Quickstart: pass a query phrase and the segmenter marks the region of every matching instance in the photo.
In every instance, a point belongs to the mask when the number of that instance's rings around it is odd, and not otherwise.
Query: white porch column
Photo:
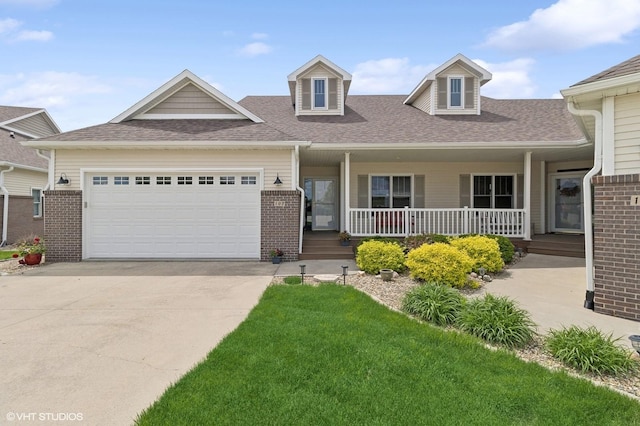
[[[546,191],[547,182],[546,181],[546,162],[541,160],[540,175],[540,225],[542,233],[546,233],[547,228],[546,225],[547,212],[546,209],[546,202],[547,198]]]
[[[344,228],[347,232],[351,232],[350,225],[350,161],[350,152],[346,152],[344,162],[344,199],[342,203],[344,207]]]
[[[525,214],[524,233],[524,240],[531,240],[531,171],[531,164],[532,152],[526,152],[524,158],[524,191],[523,198]]]

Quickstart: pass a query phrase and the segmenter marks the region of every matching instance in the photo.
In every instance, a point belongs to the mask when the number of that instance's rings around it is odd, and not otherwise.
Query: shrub
[[[401,272],[404,268],[405,256],[402,247],[396,242],[387,242],[371,240],[363,243],[359,245],[356,257],[356,263],[360,269],[370,274],[377,274],[380,269],[391,269],[397,272]]]
[[[408,292],[403,301],[403,311],[420,319],[426,321],[442,326],[454,324],[465,302],[465,298],[456,290],[446,285],[434,284],[428,283],[415,288]]]
[[[535,333],[535,325],[531,319],[528,312],[518,307],[515,302],[503,296],[497,297],[487,293],[483,298],[476,298],[467,303],[459,317],[458,322],[460,329],[484,340],[490,343],[503,345],[509,347],[522,347],[531,341]]]
[[[378,236],[373,236],[369,237],[361,238],[354,250],[356,255],[356,257],[360,246],[364,243],[372,241],[391,243],[395,244],[401,247],[402,247],[402,243],[397,238]]]
[[[485,236],[487,237],[496,240],[498,243],[502,259],[505,264],[512,262],[515,252],[515,248],[513,244],[509,238],[499,235],[492,235],[490,234]]]
[[[584,372],[589,372],[601,375],[605,374],[616,375],[637,371],[639,365],[631,358],[632,352],[616,344],[620,339],[613,339],[611,335],[605,335],[592,326],[585,329],[575,326],[558,330],[550,330],[544,344],[551,355],[567,365]]]
[[[471,270],[473,263],[472,259],[465,253],[456,248],[444,243],[435,243],[428,245],[424,245],[409,252],[406,264],[409,267],[412,277],[423,281],[444,284],[454,287],[460,288],[464,286],[468,278],[467,275]]]
[[[455,247],[467,253],[473,261],[473,270],[478,271],[478,268],[483,267],[489,272],[497,272],[503,269],[504,264],[501,255],[498,243],[494,240],[485,236],[477,235],[453,239],[450,244]]]
[[[295,275],[297,276],[288,276],[283,279],[283,282],[286,284],[293,285],[297,285],[302,283],[302,278],[303,277]]]

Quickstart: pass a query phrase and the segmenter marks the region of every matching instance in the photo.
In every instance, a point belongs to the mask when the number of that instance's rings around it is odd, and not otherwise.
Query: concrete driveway
[[[0,276],[0,424],[65,424],[118,425],[131,424],[136,415],[156,399],[171,383],[176,381],[197,363],[226,335],[238,326],[257,302],[273,276],[274,265],[255,262],[220,262],[212,266],[204,262],[83,262],[78,264],[56,264],[30,270],[22,275]]]

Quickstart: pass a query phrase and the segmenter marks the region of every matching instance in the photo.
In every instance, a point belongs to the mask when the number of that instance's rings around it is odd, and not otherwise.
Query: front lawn
[[[5,260],[13,258],[13,254],[18,252],[14,250],[0,250],[0,261],[3,260]]]
[[[640,418],[640,403],[584,380],[570,377],[565,372],[552,372],[536,364],[523,362],[505,350],[488,350],[478,340],[462,333],[448,332],[420,323],[382,306],[352,287],[327,284],[318,286],[273,286],[268,288],[260,302],[241,325],[229,335],[198,365],[173,386],[137,419],[138,425],[275,424],[346,424],[369,425],[373,424],[538,425],[637,425]]]

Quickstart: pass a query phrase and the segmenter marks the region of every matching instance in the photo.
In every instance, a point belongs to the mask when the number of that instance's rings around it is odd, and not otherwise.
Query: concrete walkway
[[[585,259],[577,258],[529,254],[518,263],[498,276],[485,286],[485,291],[498,295],[504,295],[516,300],[520,306],[528,311],[538,326],[538,332],[545,333],[550,329],[559,329],[565,326],[575,325],[583,327],[594,326],[605,333],[612,333],[614,337],[622,337],[619,343],[632,348],[627,336],[640,333],[640,322],[599,314],[583,307],[586,288]]]

